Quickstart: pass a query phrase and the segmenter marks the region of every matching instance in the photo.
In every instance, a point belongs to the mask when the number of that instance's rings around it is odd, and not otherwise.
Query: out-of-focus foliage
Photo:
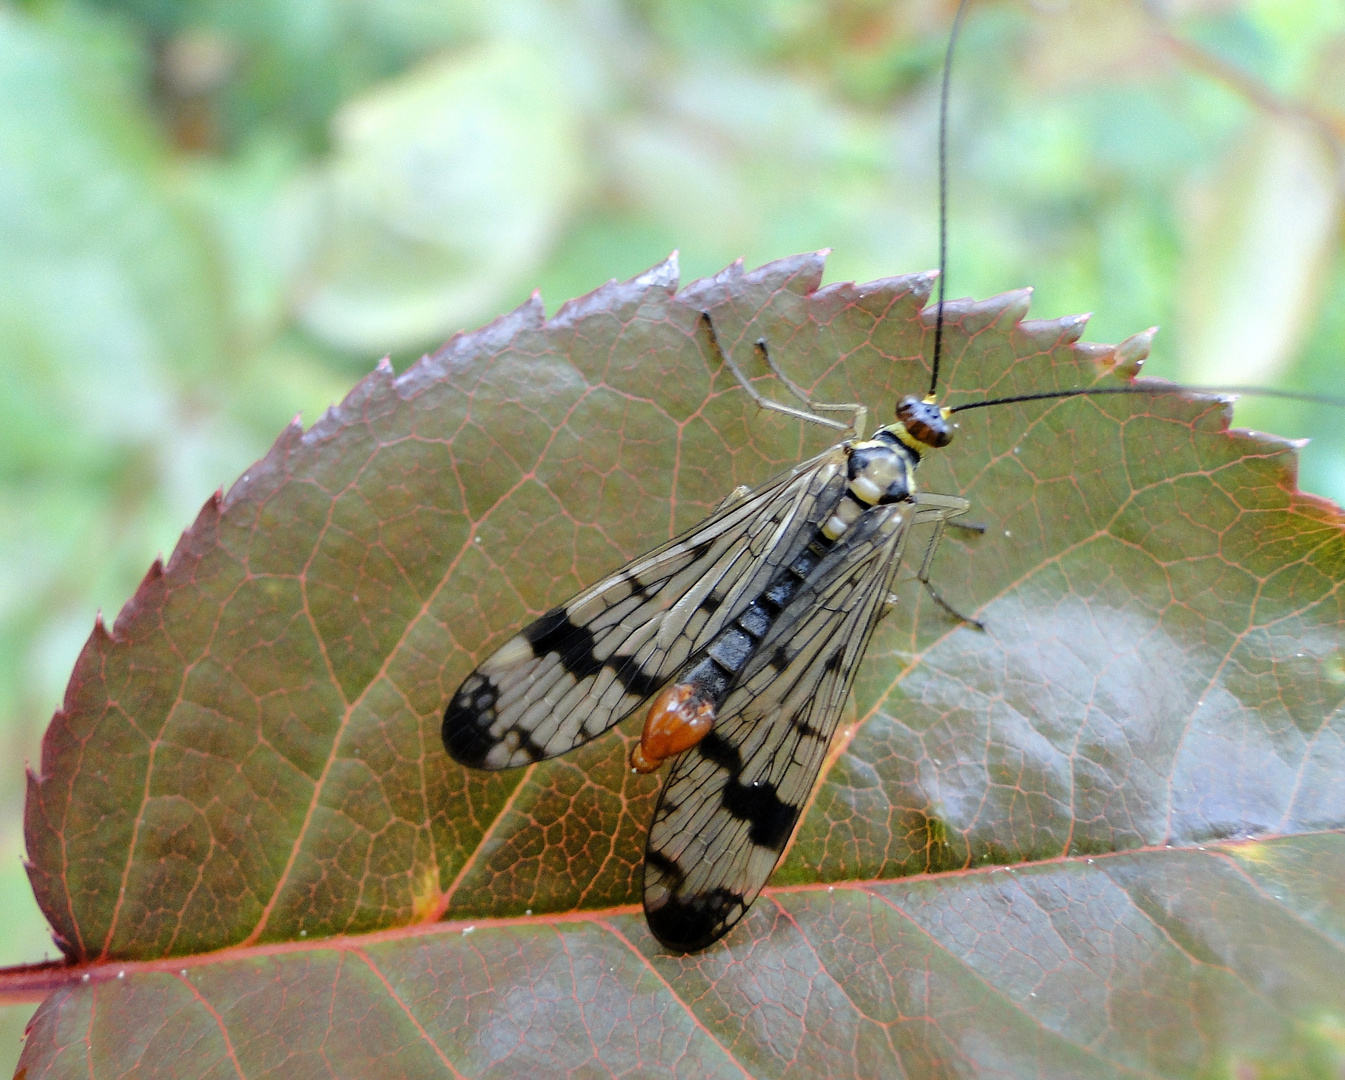
[[[31,757],[97,607],[115,613],[157,550],[168,550],[210,491],[233,480],[297,411],[309,422],[386,351],[399,367],[458,328],[478,324],[541,288],[549,308],[610,278],[632,275],[680,247],[684,281],[741,255],[752,265],[798,250],[831,246],[830,276],[863,280],[934,265],[937,74],[953,4],[753,0],[442,0],[34,0],[0,5],[0,703],[0,863],[0,961],[40,958],[45,934],[19,863],[20,760]],[[1345,10],[1334,0],[1176,2],[1162,24],[1136,3],[1000,4],[973,5],[955,68],[952,115],[951,295],[985,295],[1031,283],[1036,317],[1094,310],[1090,338],[1114,341],[1154,323],[1164,326],[1148,371],[1200,382],[1258,382],[1345,393],[1345,264],[1339,240],[1342,162],[1320,133],[1345,130]],[[1247,424],[1319,440],[1304,456],[1304,487],[1345,498],[1345,426],[1338,411],[1252,401],[1238,413]]]

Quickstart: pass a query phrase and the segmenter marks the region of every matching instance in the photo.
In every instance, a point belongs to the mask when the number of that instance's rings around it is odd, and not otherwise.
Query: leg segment
[[[766,397],[759,392],[734,361],[722,348],[708,312],[702,312],[701,321],[705,328],[713,353],[733,374],[743,388],[758,405],[799,419],[844,432],[859,431],[866,416],[865,407],[858,405],[836,405],[814,404],[800,388],[785,376],[770,358],[764,346],[764,342],[758,343],[758,351],[764,355],[773,372],[783,381],[788,389],[808,406],[809,411],[794,408]],[[853,415],[853,422],[848,425],[829,418],[817,415],[817,411],[850,411]]]
[[[981,621],[963,614],[949,604],[931,583],[929,576],[932,562],[947,526],[966,528],[976,532],[984,532],[984,526],[964,525],[953,520],[970,509],[970,503],[958,497],[920,491],[915,497],[918,508],[914,522],[932,521],[934,525],[917,577],[936,604],[951,616],[979,630],[986,629]]]
[[[815,413],[824,411],[847,412],[852,413],[852,419],[848,429],[859,437],[863,437],[866,426],[867,408],[857,403],[834,404],[814,402],[809,395],[788,376],[779,366],[771,355],[765,338],[760,338],[755,344],[756,350],[772,372],[796,398],[803,402],[807,409]]]

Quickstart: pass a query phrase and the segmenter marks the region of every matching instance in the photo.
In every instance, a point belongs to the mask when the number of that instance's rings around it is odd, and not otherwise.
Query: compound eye
[[[921,443],[932,448],[946,447],[952,440],[952,431],[941,409],[933,402],[923,401],[908,395],[897,406],[897,417],[911,436]]]

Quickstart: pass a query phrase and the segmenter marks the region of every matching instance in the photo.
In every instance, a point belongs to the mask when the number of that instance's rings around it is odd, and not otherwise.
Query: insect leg
[[[946,520],[940,519],[936,524],[928,545],[922,565],[917,574],[917,579],[922,583],[933,600],[947,613],[956,619],[966,623],[978,630],[985,630],[984,624],[979,620],[961,613],[944,599],[932,584],[928,576],[931,563],[940,541],[946,524]]]
[[[946,526],[951,525],[983,532],[985,526],[963,526],[953,519],[970,509],[967,501],[958,497],[922,492],[916,496],[916,502],[927,508],[917,512],[915,521],[930,520],[934,521],[934,528],[926,549],[924,558],[916,576],[938,606],[951,616],[979,630],[986,629],[981,621],[963,614],[949,604],[931,583],[929,575],[932,563]]]
[[[852,420],[849,429],[858,436],[862,436],[866,427],[867,408],[857,403],[834,404],[814,402],[808,393],[795,383],[776,362],[770,353],[766,339],[761,337],[755,344],[755,348],[774,375],[779,379],[794,396],[800,400],[813,412],[824,411],[851,412]]]
[[[742,387],[759,406],[840,431],[850,432],[852,427],[834,420],[782,404],[762,395],[748,379],[731,357],[722,349],[711,319],[707,312],[702,312],[701,320],[706,329],[713,352],[731,371]]]

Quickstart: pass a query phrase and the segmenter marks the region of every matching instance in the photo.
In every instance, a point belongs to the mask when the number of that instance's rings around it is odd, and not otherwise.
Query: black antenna
[[[931,380],[927,397],[933,400],[937,389],[942,347],[945,287],[947,262],[947,119],[952,59],[960,27],[968,0],[960,0],[953,22],[943,64],[938,127],[938,175],[939,273],[937,285],[936,314]]]
[[[1252,386],[1191,386],[1162,383],[1113,387],[1081,387],[1062,391],[1040,392],[965,403],[949,408],[949,414],[985,407],[1022,402],[1058,399],[1074,397],[1125,394],[1145,394],[1152,395],[1184,392],[1257,396],[1290,400],[1322,405],[1345,408],[1345,398]]]

